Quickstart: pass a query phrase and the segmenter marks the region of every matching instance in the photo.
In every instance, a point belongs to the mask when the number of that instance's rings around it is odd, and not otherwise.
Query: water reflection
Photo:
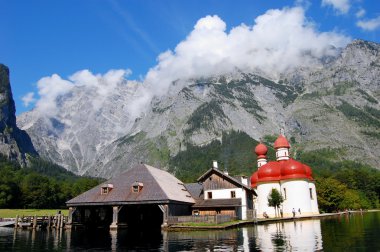
[[[15,230],[11,228],[0,228],[0,251],[50,251],[54,250],[63,251],[86,251],[90,250],[111,251],[127,251],[131,250],[138,251],[261,251],[318,251],[322,250],[331,251],[351,250],[358,247],[362,250],[378,250],[380,245],[376,243],[376,235],[379,231],[380,213],[373,213],[368,215],[346,216],[337,216],[328,218],[267,224],[255,225],[235,229],[203,231],[173,232],[164,232],[159,229],[145,230],[125,230],[113,231],[97,229],[91,231],[77,230]]]
[[[294,250],[296,247],[298,250],[311,251],[322,250],[322,243],[321,224],[319,219],[315,219],[313,220],[298,221],[277,223],[264,225],[260,225],[256,226],[257,231],[256,234],[256,241],[257,245],[261,250],[272,251],[274,250],[279,251],[287,251]]]

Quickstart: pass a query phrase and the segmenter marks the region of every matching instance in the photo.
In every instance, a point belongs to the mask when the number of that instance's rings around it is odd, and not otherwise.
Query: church
[[[280,207],[284,217],[293,217],[295,212],[296,217],[301,216],[314,215],[319,214],[315,182],[312,175],[312,171],[310,167],[291,158],[289,154],[290,145],[287,139],[281,134],[274,143],[274,147],[276,152],[276,161],[267,161],[267,147],[262,143],[258,144],[255,149],[257,157],[257,165],[258,169],[252,175],[250,179],[251,183],[251,188],[256,191],[257,196],[254,201],[254,205],[258,218],[269,217],[276,217],[275,208],[268,206],[268,197],[274,187],[281,194],[284,200]]]

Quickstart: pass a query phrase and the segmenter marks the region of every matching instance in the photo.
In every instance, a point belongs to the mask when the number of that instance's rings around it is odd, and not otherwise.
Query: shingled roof
[[[194,204],[195,202],[182,182],[166,171],[144,164],[140,164],[116,177],[105,182],[70,200],[65,203],[69,206],[92,205],[111,205],[116,204],[121,205],[130,204],[175,203]],[[138,185],[142,185],[142,189],[137,192],[133,192],[132,186],[136,185],[136,181]],[[102,188],[109,185],[112,186],[108,193],[102,194],[101,192]]]

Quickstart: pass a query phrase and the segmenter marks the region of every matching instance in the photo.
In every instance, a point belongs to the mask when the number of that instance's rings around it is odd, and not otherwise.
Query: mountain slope
[[[76,88],[59,100],[60,112],[54,117],[45,117],[33,111],[22,114],[18,119],[18,124],[31,135],[34,144],[41,155],[77,173],[106,177],[110,177],[142,161],[157,166],[169,168],[170,160],[175,159],[178,151],[186,151],[187,146],[206,146],[215,140],[222,141],[223,132],[240,131],[256,141],[267,135],[277,135],[281,129],[296,142],[293,152],[319,149],[328,147],[343,150],[342,159],[360,160],[379,168],[380,153],[375,151],[379,148],[380,128],[380,93],[379,85],[380,67],[380,44],[363,41],[354,41],[341,51],[340,55],[335,58],[321,59],[321,64],[312,68],[299,68],[294,71],[283,73],[280,79],[265,78],[256,73],[247,73],[236,70],[228,74],[193,80],[182,80],[173,83],[167,95],[154,98],[141,117],[136,118],[124,111],[131,99],[140,95],[139,86],[117,85],[111,95],[105,96],[101,106],[92,106],[93,95],[86,89]]]

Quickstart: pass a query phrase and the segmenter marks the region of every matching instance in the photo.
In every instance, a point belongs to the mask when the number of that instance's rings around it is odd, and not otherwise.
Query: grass
[[[235,221],[226,222],[218,224],[214,223],[196,222],[189,222],[176,224],[176,226],[180,226],[197,227],[207,227],[218,226],[220,227],[225,226],[229,226],[234,224],[238,224],[240,221],[237,220]]]
[[[18,215],[21,217],[22,216],[35,216],[33,215],[41,216],[54,215],[58,212],[56,211],[61,211],[61,213],[67,216],[68,214],[68,209],[0,209],[0,218],[15,218],[17,214]]]

